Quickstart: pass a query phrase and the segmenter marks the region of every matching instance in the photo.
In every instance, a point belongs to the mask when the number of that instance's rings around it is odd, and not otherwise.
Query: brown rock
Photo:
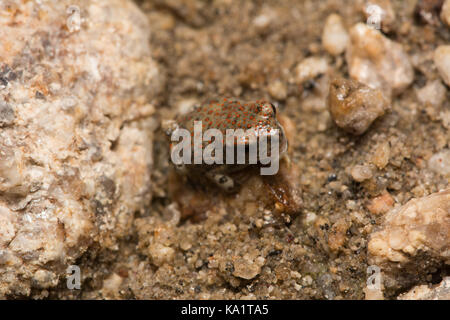
[[[338,126],[348,132],[357,135],[361,135],[367,130],[374,120],[383,115],[390,107],[388,101],[380,90],[372,89],[363,84],[353,80],[348,80],[341,78],[336,78],[331,82],[328,100],[328,105],[330,113],[333,119]]]
[[[391,210],[395,202],[391,195],[386,191],[381,195],[372,199],[367,207],[367,208],[371,213],[375,215],[379,215],[384,214]]]

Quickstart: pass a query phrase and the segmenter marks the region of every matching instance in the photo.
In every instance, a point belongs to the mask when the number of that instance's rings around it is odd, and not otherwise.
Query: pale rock
[[[450,86],[450,45],[442,45],[437,48],[434,53],[434,62],[444,82],[449,86]]]
[[[445,277],[440,284],[434,286],[424,285],[419,285],[414,287],[407,292],[400,295],[397,299],[400,300],[450,300],[450,277]]]
[[[428,164],[429,168],[437,173],[445,176],[450,175],[450,149],[445,149],[435,154],[429,159]]]
[[[319,76],[327,73],[329,68],[328,62],[325,58],[313,56],[314,57],[309,57],[305,59],[298,64],[296,68],[296,79],[297,83],[301,84],[309,80],[311,80]]]
[[[339,15],[335,14],[330,14],[326,20],[322,36],[322,44],[326,51],[335,56],[339,55],[345,51],[348,45],[349,41],[349,36],[343,24],[342,19]]]
[[[44,290],[58,284],[65,274],[67,266],[72,264],[87,250],[117,250],[119,239],[130,234],[134,215],[151,199],[152,133],[149,123],[152,110],[148,105],[162,85],[157,65],[152,58],[148,41],[150,28],[146,17],[132,1],[122,0],[75,1],[81,12],[81,17],[73,17],[74,10],[67,11],[74,1],[34,1],[16,0],[12,10],[0,11],[0,142],[0,298],[30,295],[31,288]]]
[[[372,178],[373,174],[372,170],[369,166],[363,165],[355,165],[351,170],[351,175],[354,180],[358,182],[362,182],[371,178]]]
[[[156,243],[149,246],[149,254],[152,259],[152,262],[157,266],[161,266],[166,263],[170,263],[174,258],[175,254],[175,250],[171,247],[165,246],[159,243]]]
[[[380,31],[373,29],[362,23],[357,23],[350,31],[350,37],[351,41],[346,53],[346,58],[350,76],[355,79],[373,88],[378,88],[386,92],[386,96],[390,97],[391,90],[395,94],[399,94],[411,84],[414,78],[414,71],[411,63],[409,57],[404,50],[401,44],[394,42],[383,35]]]
[[[430,105],[433,107],[437,107],[441,106],[445,99],[446,95],[446,88],[439,79],[432,81],[428,82],[424,87],[416,90],[416,95],[419,101],[424,105]]]
[[[368,244],[368,261],[370,265],[375,265],[382,268],[385,287],[395,290],[405,287],[426,279],[426,275],[434,268],[446,264],[450,264],[450,252],[448,246],[450,242],[450,189],[445,190],[425,197],[410,200],[404,205],[393,209],[386,214],[379,230],[372,233]]]
[[[450,27],[450,0],[445,0],[445,1],[442,8],[441,13],[441,18],[444,23],[449,27]]]
[[[278,80],[275,81],[269,84],[268,89],[268,90],[270,94],[274,99],[281,100],[285,100],[287,96],[287,90],[286,86],[282,81]]]

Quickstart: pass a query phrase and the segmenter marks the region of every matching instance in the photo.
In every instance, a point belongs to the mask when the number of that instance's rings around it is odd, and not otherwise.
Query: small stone
[[[310,275],[306,275],[306,276],[302,278],[302,284],[305,286],[311,286],[313,283],[313,279]]]
[[[120,286],[123,282],[123,278],[116,273],[112,273],[108,278],[104,279],[103,283],[103,287],[102,289],[103,293],[114,296],[119,290]]]
[[[336,252],[340,250],[344,245],[347,239],[346,234],[347,231],[350,227],[352,225],[343,218],[341,218],[333,225],[331,230],[329,234],[328,235],[328,245],[331,251]]]
[[[252,279],[258,275],[261,271],[261,267],[264,263],[264,259],[258,259],[258,258],[253,261],[250,259],[245,257],[243,258],[239,258],[235,260],[233,264],[234,266],[233,276],[248,280]]]
[[[450,0],[445,0],[445,1],[442,8],[441,15],[441,20],[450,27]]]
[[[341,78],[336,78],[331,82],[328,100],[328,105],[330,113],[333,119],[338,126],[348,132],[357,135],[363,134],[376,119],[384,114],[388,110],[390,106],[388,101],[383,94],[381,90],[371,88],[363,84],[353,80],[348,80]]]
[[[165,263],[169,263],[173,260],[175,255],[175,251],[173,248],[165,246],[159,243],[156,243],[149,246],[149,253],[152,259],[153,263],[157,266],[161,266]]]
[[[287,89],[284,83],[279,80],[277,80],[269,84],[268,90],[270,94],[273,98],[282,101],[280,100],[285,100],[287,96]]]
[[[390,97],[389,90],[396,94],[400,94],[411,84],[414,79],[414,71],[411,63],[409,57],[404,50],[401,44],[395,42],[387,38],[378,30],[373,29],[363,23],[357,23],[350,31],[350,37],[351,41],[346,54],[346,58],[349,69],[349,73],[352,78],[361,82],[373,88],[382,88]]]
[[[437,107],[441,106],[445,99],[446,95],[446,88],[439,79],[432,81],[428,82],[423,88],[416,90],[416,95],[419,101],[424,105],[429,105],[433,107]]]
[[[434,53],[434,62],[442,78],[447,85],[450,86],[450,45],[442,45],[437,48]]]
[[[382,169],[386,167],[386,166],[389,162],[391,149],[389,143],[386,141],[381,143],[376,147],[374,155],[372,158],[372,163],[376,165],[379,169]]]
[[[445,176],[450,174],[450,149],[446,149],[434,155],[429,159],[428,164],[429,168],[437,173]]]
[[[263,32],[267,30],[275,19],[277,18],[277,16],[274,10],[268,7],[263,7],[259,15],[258,15],[254,18],[252,22],[258,32]]]
[[[322,36],[322,44],[326,51],[335,56],[339,55],[345,51],[349,42],[349,36],[343,24],[342,19],[339,15],[335,14],[330,14],[326,20]]]
[[[372,199],[367,207],[367,208],[372,214],[376,215],[380,215],[384,214],[388,212],[392,209],[395,202],[391,195],[386,191],[381,195]]]
[[[328,72],[329,67],[327,62],[325,58],[319,57],[310,57],[305,59],[297,65],[296,70],[296,77],[297,83],[302,84],[307,81],[315,78]]]
[[[355,165],[351,170],[351,175],[354,180],[358,182],[362,182],[371,178],[372,178],[373,174],[373,173],[370,167],[369,166],[361,165]]]

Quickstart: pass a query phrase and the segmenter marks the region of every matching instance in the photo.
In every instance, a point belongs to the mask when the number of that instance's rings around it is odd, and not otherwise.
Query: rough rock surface
[[[131,1],[118,0],[108,1],[9,1],[1,2],[0,19],[0,296],[29,295],[32,288],[41,289],[56,285],[67,269],[94,242],[101,248],[117,250],[117,239],[128,234],[134,215],[149,199],[151,152],[150,132],[142,120],[151,115],[153,108],[149,100],[159,87],[158,69],[150,56],[148,21]]]
[[[389,102],[380,89],[373,89],[363,84],[353,80],[348,80],[341,78],[337,78],[331,81],[328,102],[329,109],[333,119],[338,126],[346,131],[356,135],[361,135],[367,130],[374,120],[383,115],[390,107]]]
[[[441,16],[442,21],[445,23],[450,27],[450,0],[445,0],[445,1],[442,7]]]
[[[346,58],[349,69],[349,73],[351,77],[373,88],[380,88],[386,91],[391,91],[395,94],[400,93],[411,84],[414,78],[414,72],[408,56],[405,52],[401,44],[394,42],[383,35],[380,31],[373,29],[362,23],[357,23],[350,31],[350,44],[347,50]]]
[[[384,283],[386,288],[397,288],[415,283],[422,278],[444,266],[450,264],[450,189],[445,190],[422,198],[411,200],[403,206],[393,209],[387,214],[380,230],[373,233],[368,244],[369,263],[379,266],[386,276]]]
[[[434,57],[434,61],[437,68],[444,82],[449,86],[450,86],[450,45],[442,45],[444,46],[440,46],[435,50]]]
[[[450,300],[450,277],[445,277],[439,285],[432,287],[427,286],[429,285],[422,285],[416,286],[406,293],[403,294],[398,297],[399,300]]]
[[[438,78],[437,80],[431,81],[424,86],[416,91],[417,98],[422,104],[427,105],[429,104],[431,107],[436,108],[440,107],[445,100],[446,96],[446,88]]]

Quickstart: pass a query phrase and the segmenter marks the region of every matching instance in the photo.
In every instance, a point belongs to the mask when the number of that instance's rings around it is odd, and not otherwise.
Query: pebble
[[[418,100],[424,105],[429,105],[433,107],[437,107],[441,106],[444,101],[446,97],[446,88],[439,79],[432,81],[428,82],[424,87],[416,90],[416,95]]]
[[[361,165],[355,165],[351,170],[351,175],[354,180],[358,182],[362,182],[371,178],[372,178],[373,174],[373,173],[370,167],[369,166]]]
[[[434,53],[434,62],[444,82],[449,86],[450,86],[450,45],[442,45],[437,48]]]
[[[446,25],[450,27],[450,0],[445,0],[445,1],[442,8],[441,15],[441,19]]]
[[[157,266],[161,266],[165,263],[169,263],[173,260],[175,255],[175,251],[173,248],[165,246],[159,243],[156,243],[149,246],[149,253],[152,259],[152,262]]]
[[[261,267],[264,265],[265,259],[261,257],[256,258],[254,262],[250,259],[246,257],[242,258],[239,258],[235,260],[233,264],[234,267],[233,276],[248,280],[252,279],[258,275],[261,271]]]
[[[378,167],[380,169],[382,169],[386,167],[386,166],[389,162],[391,150],[389,143],[389,142],[385,141],[381,143],[376,147],[374,154],[372,158],[372,163]]]
[[[275,81],[269,84],[268,89],[269,93],[274,99],[279,100],[285,100],[287,96],[287,90],[286,86],[282,81],[278,80]]]
[[[429,168],[437,173],[445,176],[450,174],[450,149],[446,149],[434,155],[429,159],[428,164]]]
[[[414,79],[414,71],[411,63],[409,57],[404,50],[401,44],[395,42],[389,39],[378,30],[375,30],[363,23],[357,23],[350,31],[350,37],[351,41],[346,53],[346,59],[349,69],[349,73],[352,78],[373,88],[381,88],[385,93],[391,91],[395,94],[399,94],[407,88],[411,84]]]
[[[314,57],[309,57],[305,59],[298,64],[296,68],[296,77],[297,83],[301,84],[307,81],[315,78],[320,75],[327,73],[329,67],[327,62],[325,58],[321,57],[317,57],[313,56]]]
[[[376,119],[381,116],[390,108],[390,104],[383,94],[381,90],[371,88],[363,84],[353,80],[349,80],[342,78],[336,78],[331,82],[328,100],[328,105],[330,113],[333,119],[338,126],[348,132],[357,135],[363,134]]]
[[[332,55],[337,56],[343,53],[346,49],[348,45],[349,41],[349,36],[343,24],[342,19],[339,15],[335,14],[330,14],[326,20],[322,36],[322,44],[326,51]]]
[[[367,208],[370,212],[371,213],[375,215],[381,215],[386,213],[390,211],[393,207],[395,202],[391,195],[386,191],[381,195],[372,199],[368,205]]]

